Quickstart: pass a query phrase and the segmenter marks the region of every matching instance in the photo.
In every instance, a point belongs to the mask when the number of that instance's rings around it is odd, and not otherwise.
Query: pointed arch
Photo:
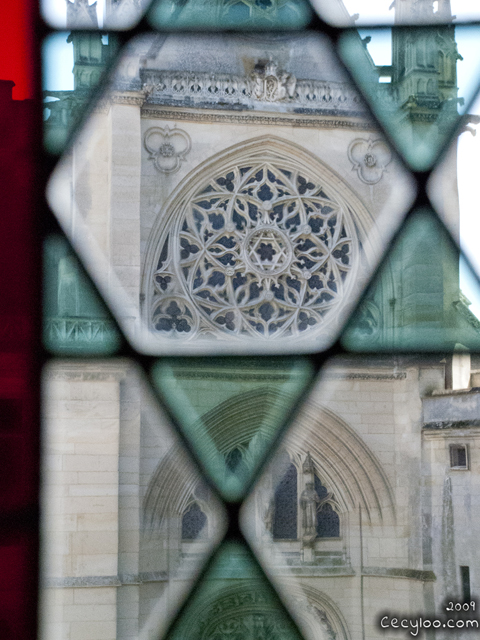
[[[337,506],[333,499],[333,495],[329,493],[327,488],[322,483],[317,473],[314,473],[314,482],[315,490],[320,499],[326,501],[317,508],[317,518],[316,529],[318,538],[331,537],[340,537],[340,517],[336,510]]]
[[[376,512],[381,521],[391,518],[395,521],[395,505],[393,491],[387,476],[380,462],[363,440],[348,424],[326,407],[312,402],[304,408],[288,432],[285,444],[293,450],[300,452],[308,448],[322,479],[333,493],[342,512],[351,511],[361,505],[371,522]]]
[[[215,407],[201,417],[202,423],[208,430],[212,455],[221,454],[227,460],[237,450],[245,453],[240,464],[249,464],[249,459],[254,464],[257,457],[248,449],[248,445],[255,437],[260,429],[267,442],[274,438],[278,429],[278,404],[280,396],[285,396],[282,391],[263,386],[257,389],[234,396]],[[144,501],[144,516],[145,528],[151,532],[160,528],[163,520],[171,514],[181,515],[187,507],[198,481],[198,474],[185,454],[179,446],[174,446],[158,465],[150,480]],[[238,460],[237,453],[233,457]]]
[[[392,487],[380,462],[358,434],[343,420],[326,407],[310,402],[301,412],[295,423],[291,426],[283,444],[289,455],[301,459],[309,450],[322,482],[334,495],[340,513],[352,511],[360,505],[370,520],[378,513],[381,520],[395,519],[395,506]],[[237,447],[243,447],[254,438],[260,424],[267,437],[276,435],[278,424],[271,409],[274,405],[280,392],[265,387],[236,396],[222,403],[202,416],[202,423],[206,425],[215,450],[225,456]],[[151,478],[144,502],[145,526],[150,531],[157,530],[161,525],[162,520],[170,514],[182,514],[190,500],[198,480],[198,475],[185,455],[178,447],[174,447],[159,465]]]
[[[254,614],[260,621],[265,620],[270,628],[275,628],[275,620],[278,620],[278,607],[265,596],[265,585],[257,581],[243,578],[237,584],[229,585],[219,580],[217,584],[211,583],[209,589],[204,591],[182,621],[182,629],[185,637],[194,637],[203,640],[213,637],[219,637],[218,630],[225,622],[235,620],[239,627]],[[350,634],[344,617],[333,601],[325,594],[317,589],[300,583],[284,576],[278,586],[288,594],[286,598],[291,613],[302,628],[308,631],[307,637],[328,640],[335,638],[339,640],[350,640]]]

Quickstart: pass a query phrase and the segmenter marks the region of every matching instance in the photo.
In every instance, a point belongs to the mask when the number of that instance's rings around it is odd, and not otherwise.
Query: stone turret
[[[443,23],[453,20],[451,9],[450,0],[438,0],[436,10],[434,0],[395,0],[393,5],[395,9],[395,23],[399,24],[403,24],[425,22],[433,22],[437,19],[441,19]]]
[[[96,30],[89,34],[72,32],[69,36],[67,41],[73,43],[74,53],[74,65],[73,69],[75,90],[80,89],[90,89],[97,85],[105,65],[109,57],[109,46],[102,41],[102,34],[98,31],[97,2],[89,5],[87,0],[67,0],[67,28],[74,30],[79,29],[90,28]]]
[[[67,10],[67,28],[98,28],[97,13],[96,11],[98,3],[88,4],[88,0],[66,0]]]
[[[451,118],[456,117],[458,97],[456,66],[457,59],[462,59],[458,52],[455,40],[455,30],[454,25],[449,24],[433,29],[394,29],[392,35],[392,91],[397,103],[401,108],[405,119],[411,122],[412,140],[425,129],[435,125],[441,130],[443,126],[450,124]],[[435,13],[432,0],[397,0],[395,4],[395,23],[400,24],[409,21],[435,20],[435,15],[444,22],[452,21],[450,0],[442,0],[438,5],[438,9]]]

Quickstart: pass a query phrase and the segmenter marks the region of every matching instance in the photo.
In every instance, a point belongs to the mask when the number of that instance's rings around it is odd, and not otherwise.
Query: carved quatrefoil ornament
[[[144,145],[149,154],[149,158],[154,162],[154,166],[159,172],[168,174],[176,172],[181,167],[181,162],[185,160],[187,155],[191,148],[191,143],[190,138],[186,132],[180,129],[175,128],[171,130],[167,125],[163,128],[159,127],[153,127],[147,130],[144,139]]]
[[[384,141],[358,138],[353,141],[349,146],[348,151],[348,156],[353,165],[353,170],[356,170],[359,178],[363,182],[370,185],[378,183],[382,177],[392,159],[392,155],[390,150]]]

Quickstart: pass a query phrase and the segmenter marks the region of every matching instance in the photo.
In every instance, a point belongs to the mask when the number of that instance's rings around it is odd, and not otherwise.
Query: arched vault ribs
[[[283,417],[280,413],[292,400],[281,390],[261,385],[261,387],[235,396],[221,403],[202,416],[198,421],[198,428],[205,432],[203,456],[213,458],[219,456],[223,459],[232,451],[237,450],[241,451],[247,465],[254,466],[276,434]],[[144,501],[144,525],[146,531],[157,530],[167,515],[181,515],[198,483],[198,475],[179,446],[174,446],[158,465],[150,480]],[[256,446],[261,448],[255,451]]]
[[[392,487],[380,462],[362,439],[349,425],[327,408],[310,402],[301,413],[288,433],[286,443],[292,450],[301,451],[308,450],[318,466],[319,471],[330,490],[334,492],[337,500],[343,510],[350,511],[361,505],[371,523],[373,512],[377,511],[382,522],[390,511],[395,519],[395,505]]]
[[[309,402],[288,432],[283,445],[303,460],[308,450],[323,481],[333,494],[342,512],[349,512],[361,506],[370,523],[375,512],[382,522],[392,513],[395,519],[395,507],[392,488],[380,462],[358,434],[340,418],[328,409]],[[258,389],[240,394],[223,402],[202,416],[200,428],[205,429],[212,454],[224,458],[234,450],[241,451],[248,465],[249,456],[255,461],[255,452],[250,450],[256,442],[265,443],[272,439],[278,427],[278,419],[275,407],[278,403],[280,391],[263,386]],[[181,515],[192,495],[198,482],[198,476],[187,457],[178,447],[174,447],[160,463],[151,478],[144,501],[144,526],[147,531],[158,530],[163,519],[168,515]]]

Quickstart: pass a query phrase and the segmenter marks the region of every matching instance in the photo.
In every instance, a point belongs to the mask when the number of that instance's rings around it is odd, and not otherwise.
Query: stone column
[[[140,106],[144,98],[122,94],[113,98],[113,103],[110,110],[111,142],[110,204],[110,265],[115,278],[111,283],[112,292],[115,297],[115,286],[121,286],[128,296],[130,303],[128,308],[122,309],[122,316],[133,321],[139,314],[140,268],[140,198],[141,176],[141,147]]]
[[[117,636],[118,536],[119,448],[119,382],[123,374],[122,367],[115,363],[63,363],[50,366],[45,377],[43,492],[44,593],[42,618],[44,622],[41,638],[62,637],[78,640],[116,640]]]

